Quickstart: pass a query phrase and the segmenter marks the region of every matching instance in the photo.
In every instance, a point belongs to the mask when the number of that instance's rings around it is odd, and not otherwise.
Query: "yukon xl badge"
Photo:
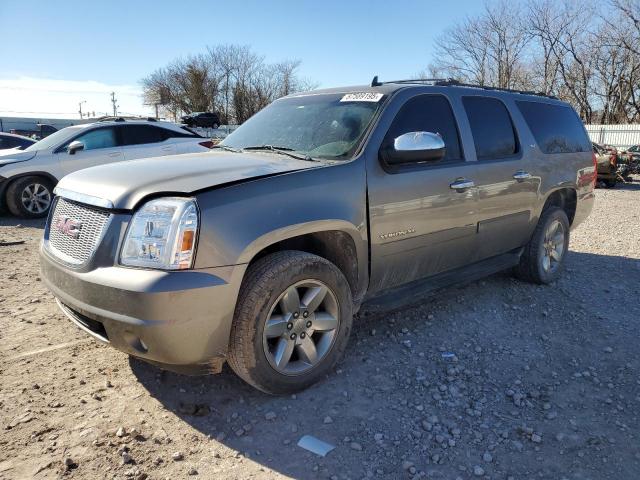
[[[410,227],[405,230],[387,233],[379,235],[380,239],[384,240],[408,235],[416,232],[415,228],[411,227]]]
[[[53,227],[57,230],[63,234],[75,239],[79,238],[80,232],[83,223],[79,221],[66,216],[62,216],[57,217],[54,223]]]

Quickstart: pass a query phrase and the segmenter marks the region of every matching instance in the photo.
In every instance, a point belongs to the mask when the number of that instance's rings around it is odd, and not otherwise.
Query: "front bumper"
[[[79,327],[96,338],[126,353],[183,373],[219,372],[226,355],[233,313],[245,265],[170,272],[110,266],[86,271],[77,271],[61,264],[41,244],[40,255],[42,279],[58,301],[63,312]]]

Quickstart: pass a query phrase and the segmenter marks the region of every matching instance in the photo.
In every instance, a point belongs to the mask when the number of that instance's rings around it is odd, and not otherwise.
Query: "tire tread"
[[[346,279],[335,265],[323,258],[306,252],[291,250],[270,254],[256,261],[247,271],[239,292],[231,330],[227,361],[234,372],[242,379],[254,387],[266,393],[277,393],[262,383],[252,374],[251,370],[254,366],[253,353],[256,332],[255,318],[256,306],[273,294],[272,286],[276,284],[279,278],[294,266],[306,261],[320,263],[326,266],[343,279],[345,285],[347,285]],[[348,300],[351,301],[350,290]],[[340,358],[337,354],[335,361]]]

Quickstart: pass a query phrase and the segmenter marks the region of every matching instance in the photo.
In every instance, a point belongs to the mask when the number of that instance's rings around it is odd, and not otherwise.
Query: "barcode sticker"
[[[341,98],[340,102],[378,102],[384,95],[380,93],[368,92],[359,92],[357,93],[350,93],[346,94]]]

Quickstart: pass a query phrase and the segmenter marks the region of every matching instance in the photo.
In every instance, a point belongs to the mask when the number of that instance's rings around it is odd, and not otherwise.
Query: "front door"
[[[476,190],[470,181],[476,169],[475,162],[465,162],[456,121],[448,100],[445,96],[436,94],[422,94],[409,98],[399,110],[390,126],[382,143],[382,150],[397,137],[408,132],[430,132],[439,134],[445,142],[446,150],[444,159],[434,162],[427,161],[390,168],[380,159],[370,159],[367,166],[371,256],[370,293],[466,265],[469,261],[476,231]]]
[[[95,166],[124,160],[122,149],[119,144],[116,133],[115,128],[107,126],[93,129],[74,138],[69,141],[79,141],[83,143],[83,149],[75,151],[73,154],[69,154],[66,149],[66,145],[59,149],[57,154],[61,161],[62,168],[65,174],[82,169]]]

